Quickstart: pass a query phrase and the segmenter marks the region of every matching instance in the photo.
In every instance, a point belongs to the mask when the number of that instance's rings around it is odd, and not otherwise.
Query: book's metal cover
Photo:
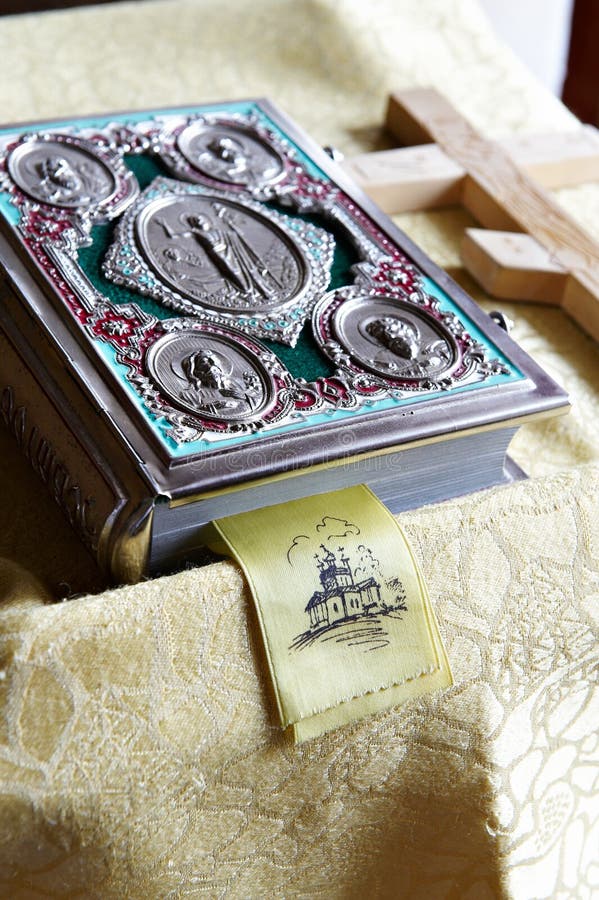
[[[103,564],[121,578],[137,578],[146,568],[153,505],[159,498],[176,505],[210,492],[346,458],[506,425],[566,407],[566,396],[536,364],[346,178],[332,160],[268,101],[260,100],[5,128],[0,133],[0,254],[6,283],[0,311],[1,415],[76,527]]]

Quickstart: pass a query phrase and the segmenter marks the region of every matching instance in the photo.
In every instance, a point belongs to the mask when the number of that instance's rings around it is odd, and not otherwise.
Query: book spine
[[[117,581],[137,581],[146,571],[149,545],[149,503],[136,503],[114,472],[100,446],[102,431],[106,429],[96,410],[92,411],[97,424],[93,434],[57,382],[41,361],[40,346],[35,353],[6,312],[6,305],[0,313],[0,418],[8,428],[22,452],[74,529],[104,571]]]
[[[22,402],[20,386],[12,373],[11,384],[3,384],[0,393],[0,415],[33,469],[43,481],[54,500],[58,503],[69,522],[90,550],[94,553],[98,550],[98,536],[101,530],[98,526],[97,515],[98,504],[94,493],[86,493],[67,467],[64,456],[32,420],[31,408]],[[0,345],[2,354],[6,354],[6,348],[3,341],[4,335],[0,333]]]

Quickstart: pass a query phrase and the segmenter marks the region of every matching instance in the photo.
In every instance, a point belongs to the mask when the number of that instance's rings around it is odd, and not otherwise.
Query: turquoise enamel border
[[[145,407],[141,399],[127,379],[122,378],[131,398],[149,422],[172,458],[180,459],[188,456],[231,447],[258,440],[266,436],[285,434],[308,426],[354,419],[358,416],[419,403],[443,396],[447,396],[447,392],[439,391],[424,396],[410,395],[404,398],[375,401],[358,409],[350,410],[333,410],[329,413],[315,414],[294,423],[260,432],[236,434],[217,443],[203,440],[189,442],[184,445],[179,445],[166,434],[173,427],[162,417],[154,417]],[[452,389],[450,394],[465,393],[480,388],[519,380],[523,377],[519,372],[518,375],[493,375],[482,383],[466,385]],[[117,362],[115,352],[111,345],[102,344],[102,353],[113,368],[125,375],[127,369]]]
[[[126,377],[126,367],[117,362],[115,352],[111,345],[101,342],[100,347],[105,358],[112,368],[121,373],[121,380],[125,385],[131,398],[147,420],[152,424],[154,430],[171,456],[178,459],[212,450],[231,447],[257,440],[264,436],[284,434],[309,426],[326,423],[345,421],[359,416],[420,403],[443,396],[447,396],[447,392],[440,391],[420,396],[412,394],[400,399],[389,399],[374,401],[358,409],[350,410],[334,410],[309,416],[302,420],[263,432],[235,434],[226,439],[215,442],[199,440],[179,445],[166,433],[173,427],[162,417],[156,417],[149,413],[139,396]],[[483,344],[490,354],[501,361],[510,369],[510,373],[491,376],[483,382],[466,385],[452,389],[450,394],[465,393],[482,388],[519,381],[525,376],[497,349],[436,283],[426,276],[422,276],[425,289],[439,300],[442,309],[459,314],[473,338]]]
[[[117,361],[115,348],[103,341],[98,341],[97,346],[110,369],[116,373],[133,401],[172,458],[179,458],[259,440],[264,436],[282,434],[318,424],[345,421],[360,416],[422,402],[442,396],[447,396],[447,392],[437,392],[423,396],[412,394],[403,398],[374,401],[356,410],[336,410],[309,416],[292,423],[263,432],[234,434],[218,443],[202,440],[179,445],[166,434],[172,427],[164,417],[158,417],[149,412],[142,400],[126,377],[127,369]],[[46,129],[67,128],[103,128],[111,122],[136,123],[162,116],[225,112],[246,115],[253,113],[259,115],[267,127],[275,131],[292,146],[310,174],[328,181],[328,176],[252,101],[157,110],[149,112],[129,113],[71,120],[61,119],[43,124]],[[421,275],[425,290],[439,300],[442,309],[457,314],[472,336],[485,347],[492,357],[499,359],[510,369],[509,373],[493,376],[482,382],[451,389],[452,395],[521,380],[524,376],[497,348],[435,282],[427,276]],[[8,195],[4,194],[0,196],[0,212],[14,225],[18,224],[19,216]],[[25,126],[0,130],[0,135],[24,133]]]

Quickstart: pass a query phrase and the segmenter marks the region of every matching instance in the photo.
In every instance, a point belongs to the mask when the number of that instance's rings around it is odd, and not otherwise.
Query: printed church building
[[[314,593],[304,610],[310,615],[310,629],[325,627],[338,621],[381,610],[380,584],[372,577],[356,582],[350,566],[348,557],[340,555],[339,562],[334,554],[321,545],[325,555],[322,558],[316,555],[320,572],[319,574],[322,590]],[[338,552],[343,555],[343,548],[339,548]]]

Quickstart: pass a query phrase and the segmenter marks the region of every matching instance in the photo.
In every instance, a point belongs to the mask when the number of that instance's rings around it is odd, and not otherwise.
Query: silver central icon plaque
[[[285,304],[305,290],[309,276],[309,268],[300,249],[278,225],[235,201],[195,195],[163,197],[152,202],[142,210],[135,223],[136,237],[151,268],[176,291],[191,300],[213,309],[238,313],[267,311]]]
[[[157,179],[124,216],[119,225],[115,241],[104,260],[104,272],[109,279],[150,295],[163,304],[178,311],[236,327],[247,333],[294,345],[304,321],[328,285],[334,250],[334,239],[324,230],[273,211],[251,199],[165,179]]]
[[[124,164],[120,156],[105,146],[99,147],[92,142],[78,137],[60,133],[26,135],[7,157],[8,174],[17,187],[31,200],[97,219],[112,218],[122,212],[140,192],[133,174]]]

